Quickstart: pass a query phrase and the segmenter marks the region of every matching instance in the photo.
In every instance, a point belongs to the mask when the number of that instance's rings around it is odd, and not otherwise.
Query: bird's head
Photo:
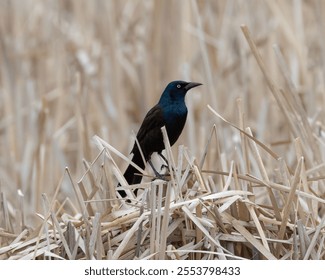
[[[182,81],[178,80],[179,81],[174,81],[169,83],[165,89],[160,99],[159,103],[174,101],[180,101],[184,100],[187,91],[195,87],[202,85],[201,83],[189,82]]]

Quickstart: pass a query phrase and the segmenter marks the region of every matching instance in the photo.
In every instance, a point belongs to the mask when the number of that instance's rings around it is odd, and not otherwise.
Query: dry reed
[[[320,1],[172,1],[78,1],[15,1],[0,2],[0,259],[306,259],[325,260],[325,150],[324,131],[325,85],[324,4]],[[168,181],[154,180],[148,167],[141,185],[127,186],[122,174],[129,161],[127,154],[133,141],[132,130],[136,131],[145,113],[156,101],[166,83],[178,78],[204,83],[202,87],[187,95],[189,114],[183,135],[174,147],[170,148],[164,129],[166,153],[170,166]],[[118,181],[128,194],[128,201],[115,196]],[[133,188],[140,188],[139,197],[133,195]],[[159,158],[154,163],[160,167]]]

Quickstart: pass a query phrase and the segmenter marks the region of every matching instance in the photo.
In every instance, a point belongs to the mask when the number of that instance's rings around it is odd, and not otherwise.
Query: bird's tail
[[[140,173],[134,166],[130,164],[127,168],[124,174],[124,176],[129,185],[134,184],[139,184],[141,181],[143,176],[135,174]],[[145,164],[143,161],[140,151],[137,149],[135,149],[132,161],[134,163],[142,169],[144,169],[145,165]],[[126,192],[123,190],[118,190],[119,193],[123,198],[126,197]],[[137,189],[136,191],[135,189],[135,195],[136,193]]]

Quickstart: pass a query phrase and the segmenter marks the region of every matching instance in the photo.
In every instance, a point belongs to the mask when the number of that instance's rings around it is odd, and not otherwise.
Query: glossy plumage
[[[165,125],[170,145],[173,145],[179,137],[184,127],[187,116],[187,108],[185,102],[185,96],[188,90],[189,90],[202,84],[198,83],[194,83],[182,81],[173,81],[167,85],[159,101],[146,115],[136,136],[142,151],[144,158],[146,162],[150,160],[151,156],[154,152],[161,153],[164,148],[163,138],[161,128]],[[141,182],[142,176],[134,174],[139,172],[136,168],[131,165],[129,165],[124,174],[124,176],[128,184],[136,184]],[[132,150],[133,156],[132,161],[141,168],[144,169],[145,165],[138,147],[136,141]],[[119,190],[120,196],[125,197],[126,195],[125,191]]]

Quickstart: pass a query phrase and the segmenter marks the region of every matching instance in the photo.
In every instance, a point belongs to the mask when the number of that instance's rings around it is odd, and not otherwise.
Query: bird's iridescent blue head
[[[202,85],[201,83],[189,82],[178,80],[179,81],[174,81],[169,83],[165,89],[159,101],[159,104],[161,104],[169,102],[180,102],[184,101],[185,96],[188,90],[189,90],[195,87]]]

